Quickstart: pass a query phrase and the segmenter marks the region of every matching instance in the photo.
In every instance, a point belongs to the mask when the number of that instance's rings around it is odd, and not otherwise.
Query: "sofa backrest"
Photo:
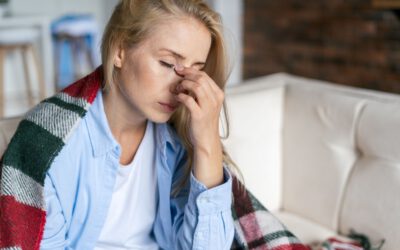
[[[341,92],[337,93],[334,89],[328,89],[323,86],[298,81],[286,85],[285,107],[284,112],[283,145],[283,210],[295,213],[323,225],[329,229],[336,230],[341,203],[352,168],[357,159],[359,154],[356,144],[355,138],[359,117],[365,104],[365,100],[345,94]]]
[[[389,101],[369,100],[366,104],[361,115],[358,123],[358,127],[355,137],[360,154],[353,167],[351,177],[346,188],[346,192],[343,198],[342,209],[339,219],[339,228],[340,232],[347,232],[352,228],[371,236],[376,243],[382,239],[386,239],[383,249],[399,249],[400,243],[400,196],[399,192],[400,188],[400,96],[397,101]]]
[[[398,237],[400,230],[400,195],[396,194],[400,187],[400,96],[396,95],[350,87],[283,74],[276,74],[251,80],[227,90],[226,98],[231,116],[232,138],[227,140],[225,144],[233,159],[237,159],[250,189],[268,208],[273,210],[277,208],[307,218],[328,228],[343,234],[348,234],[350,229],[366,234],[376,242],[386,237],[385,249],[395,249],[400,243]],[[281,101],[278,92],[283,95]],[[273,180],[281,177],[281,181]]]

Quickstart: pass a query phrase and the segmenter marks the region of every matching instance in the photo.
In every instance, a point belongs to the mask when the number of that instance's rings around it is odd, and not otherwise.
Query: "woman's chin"
[[[148,117],[148,119],[155,123],[165,123],[169,121],[172,115],[172,113],[170,114],[161,113],[157,113],[155,114],[154,114]]]
[[[174,111],[158,110],[157,110],[151,114],[148,115],[148,119],[156,123],[165,123],[169,121],[173,115],[174,114],[180,110],[178,109],[182,109],[181,108],[179,105]]]

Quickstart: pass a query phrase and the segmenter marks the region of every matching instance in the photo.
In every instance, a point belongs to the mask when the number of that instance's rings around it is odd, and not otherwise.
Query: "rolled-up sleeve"
[[[232,197],[232,178],[230,173],[225,164],[223,168],[224,179],[223,183],[209,189],[202,183],[196,179],[192,172],[190,175],[190,190],[185,200],[187,203],[184,205],[182,215],[177,214],[174,227],[175,232],[174,249],[220,249],[218,250],[230,249],[234,235],[234,224],[231,211]]]
[[[218,213],[230,209],[231,205],[231,196],[232,184],[231,175],[224,165],[223,173],[224,175],[224,179],[223,183],[210,189],[209,189],[194,176],[192,170],[190,176],[190,192],[188,200],[188,206],[190,206],[191,210],[194,211],[200,215],[204,215]]]

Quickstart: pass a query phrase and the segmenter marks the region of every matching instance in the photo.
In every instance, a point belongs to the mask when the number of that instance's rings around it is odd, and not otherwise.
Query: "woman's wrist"
[[[223,183],[223,175],[222,152],[222,148],[220,140],[219,139],[207,145],[203,144],[202,146],[195,146],[194,150],[193,173],[197,180],[204,184],[208,189],[219,185]]]

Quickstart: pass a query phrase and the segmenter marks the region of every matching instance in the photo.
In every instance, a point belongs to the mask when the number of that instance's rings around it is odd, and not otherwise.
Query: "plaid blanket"
[[[101,66],[92,73],[67,87],[59,93],[44,100],[25,115],[24,119],[20,122],[17,129],[1,159],[0,166],[0,249],[8,249],[35,250],[39,249],[43,235],[46,218],[44,195],[44,184],[45,176],[55,157],[66,143],[69,137],[87,112],[94,100],[103,80],[103,75]],[[233,176],[233,189],[234,201],[232,205],[232,212],[235,222],[235,237],[231,249],[303,250],[308,248],[300,243],[298,239],[291,233],[247,190],[243,193],[239,193],[240,182]]]
[[[235,237],[231,249],[243,249],[266,250],[309,250],[310,248],[302,244],[279,220],[262,205],[250,191],[245,188],[245,192],[240,192],[239,187],[244,185],[234,176],[233,177],[232,187],[234,196],[234,203],[232,206],[232,212],[235,223]]]
[[[345,241],[347,242],[334,238],[336,237],[333,237],[329,238],[323,242],[322,242],[321,246],[318,246],[314,249],[321,250],[365,250],[358,241],[352,240],[354,241]]]
[[[309,244],[310,250],[381,250],[385,242],[385,239],[381,239],[378,243],[372,244],[371,239],[367,235],[357,232],[353,229],[350,229],[350,233],[344,238],[339,238],[335,236],[330,237],[322,242],[317,241]]]

